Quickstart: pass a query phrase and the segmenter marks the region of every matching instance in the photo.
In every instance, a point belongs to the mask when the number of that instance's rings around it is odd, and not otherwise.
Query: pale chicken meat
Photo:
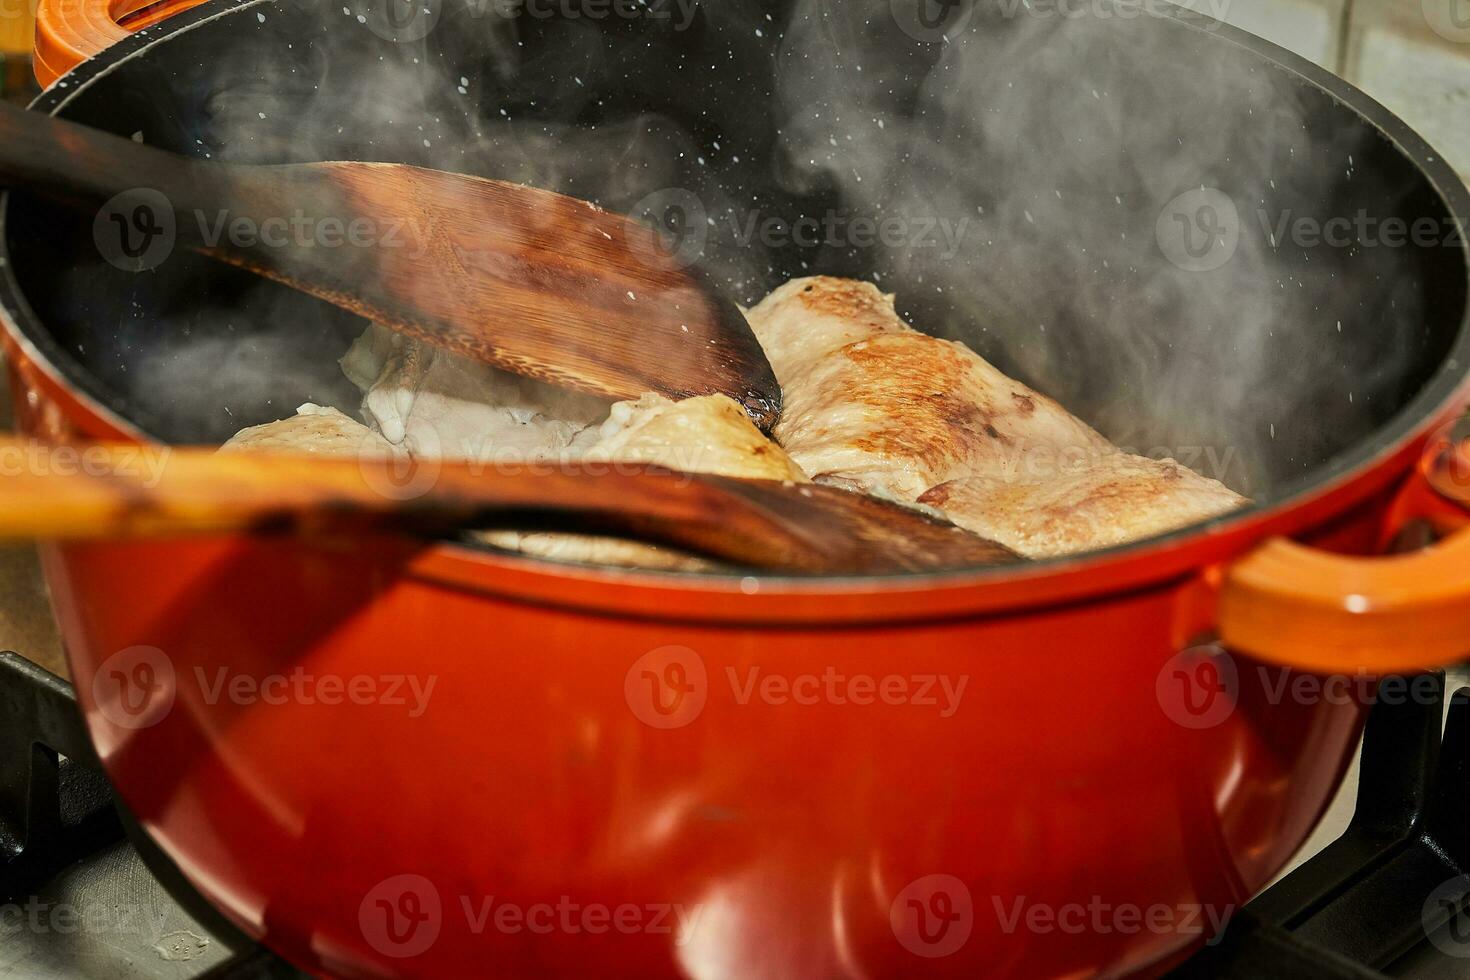
[[[588,449],[564,459],[567,466],[651,465],[688,472],[793,482],[808,482],[803,472],[780,447],[763,436],[736,402],[721,394],[675,401],[651,392],[636,401],[615,403],[606,421],[590,433]],[[687,571],[716,569],[715,563],[668,548],[610,537],[580,534],[502,530],[478,533],[479,541],[540,557],[586,563]]]
[[[298,407],[296,416],[243,429],[230,438],[219,451],[247,451],[319,455],[336,457],[387,458],[398,452],[394,446],[374,430],[333,408],[307,403]]]
[[[937,506],[954,523],[1006,545],[1028,557],[1048,557],[1105,547],[1168,531],[1233,510],[1246,502],[1240,495],[1169,460],[1157,461],[1126,455],[1053,400],[1008,377],[965,346],[916,332],[897,315],[891,298],[869,283],[815,276],[783,285],[746,314],[783,388],[784,410],[774,434],[793,459],[814,479],[897,500]]]
[[[357,422],[336,409],[304,404],[296,416],[241,430],[220,451],[460,458],[491,466],[555,465],[575,469],[652,466],[685,471],[791,482],[807,482],[803,472],[780,447],[765,437],[736,402],[721,394],[675,401],[651,392],[636,400],[595,406],[597,400],[568,394],[405,341],[371,327],[343,360],[344,372],[364,390],[364,414],[374,427]],[[474,532],[472,538],[505,550],[564,561],[665,570],[696,571],[716,569],[715,563],[673,549],[615,537],[569,532],[498,529]],[[595,415],[607,416],[598,424],[590,424]]]
[[[607,414],[611,401],[564,390],[423,344],[375,324],[369,326],[340,361],[344,372],[364,393],[361,408],[364,419],[388,441],[417,456],[481,461],[541,459],[568,449],[579,433]]]
[[[812,479],[941,513],[959,526],[1030,557],[1053,557],[1126,543],[1218,516],[1245,504],[1245,498],[1175,462],[1130,456],[1049,398],[1006,376],[968,348],[915,331],[896,314],[892,298],[866,282],[816,276],[786,283],[746,313],[783,389],[784,409],[773,442],[761,434],[738,404],[721,394],[674,402],[656,393],[617,403],[556,389],[401,337],[372,325],[341,360],[344,372],[361,389],[364,425],[336,410],[308,404],[293,418],[241,431],[224,448],[472,459],[482,464],[653,465],[675,470],[798,483]],[[673,550],[616,538],[549,531],[477,531],[478,540],[525,554],[587,563],[683,570],[711,570],[713,563]]]

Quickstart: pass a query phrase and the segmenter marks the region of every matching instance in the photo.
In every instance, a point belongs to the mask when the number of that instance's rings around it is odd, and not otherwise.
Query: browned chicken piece
[[[1054,557],[1124,544],[1184,527],[1236,509],[1246,501],[1222,485],[1171,460],[1157,461],[1117,452],[1076,467],[1062,467],[1052,478],[1025,480],[981,477],[957,480],[934,487],[920,496],[919,501],[943,511],[956,525],[1007,546],[1030,558]]]
[[[870,284],[826,276],[789,281],[748,312],[748,319],[767,354],[783,390],[784,410],[774,434],[793,459],[815,479],[906,502],[922,502],[941,508],[952,521],[1034,558],[1089,550],[1159,533],[1233,509],[1245,499],[1171,461],[1158,462],[1127,456],[1053,400],[1008,377],[965,346],[918,333],[896,314],[892,299]]]

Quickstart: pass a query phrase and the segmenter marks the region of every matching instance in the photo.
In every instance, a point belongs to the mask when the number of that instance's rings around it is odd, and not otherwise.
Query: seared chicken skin
[[[1124,454],[1053,400],[1008,377],[966,347],[914,331],[895,313],[893,300],[868,283],[825,277],[789,281],[748,312],[747,318],[765,350],[783,390],[784,410],[774,434],[793,459],[815,479],[902,501],[934,505],[957,524],[1035,558],[1095,549],[1157,534],[1227,512],[1245,503],[1238,494],[1169,460],[1155,461]]]

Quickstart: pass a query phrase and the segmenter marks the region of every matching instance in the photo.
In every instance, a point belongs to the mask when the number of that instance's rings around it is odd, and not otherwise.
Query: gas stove
[[[15,653],[0,652],[0,942],[0,977],[225,978],[255,980],[304,976],[233,927],[193,890],[180,872],[114,800],[85,734],[70,684]],[[1446,678],[1434,674],[1435,697],[1378,703],[1371,712],[1364,735],[1355,812],[1343,835],[1243,907],[1221,937],[1170,975],[1175,980],[1270,977],[1274,980],[1375,980],[1389,977],[1464,978],[1470,966],[1470,844],[1470,689],[1446,697]]]

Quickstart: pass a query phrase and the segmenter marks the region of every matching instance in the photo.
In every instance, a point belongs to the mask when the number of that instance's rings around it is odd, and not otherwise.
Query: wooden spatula
[[[306,533],[397,529],[439,535],[467,526],[520,526],[530,516],[546,527],[614,534],[672,546],[741,566],[794,573],[859,574],[954,569],[1017,561],[1015,553],[945,522],[902,507],[830,487],[688,474],[653,468],[631,473],[626,465],[593,473],[568,467],[510,474],[488,466],[433,461],[414,463],[368,455],[355,459],[239,452],[219,454],[212,449],[97,445],[86,447],[86,467],[33,465],[0,481],[0,540],[153,537],[232,531]],[[21,439],[0,439],[0,457],[17,459],[49,458]]]
[[[241,166],[194,160],[0,102],[0,180],[92,210],[104,205],[94,226],[100,247],[153,260],[172,241],[267,276],[431,344],[531,377],[613,398],[634,398],[651,390],[676,398],[722,392],[737,400],[767,432],[780,412],[780,391],[768,362],[739,309],[667,250],[650,227],[573,198],[525,186],[397,164],[341,162],[272,166]]]

